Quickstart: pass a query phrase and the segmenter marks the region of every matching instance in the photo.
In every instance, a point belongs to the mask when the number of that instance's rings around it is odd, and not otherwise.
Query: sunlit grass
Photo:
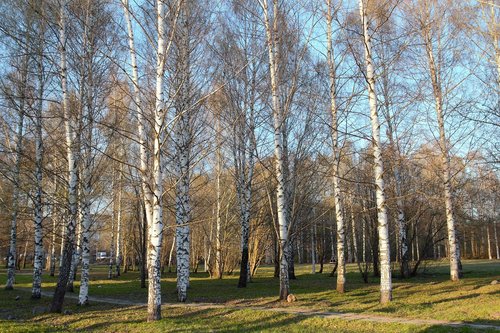
[[[329,277],[331,266],[327,266],[323,274],[310,274],[310,265],[297,265],[296,272],[298,279],[291,281],[291,290],[298,298],[297,302],[290,304],[277,301],[279,282],[273,275],[273,267],[262,267],[247,288],[237,288],[237,275],[225,276],[222,280],[210,279],[206,273],[191,274],[188,302],[220,303],[227,305],[227,309],[207,309],[202,311],[195,308],[170,308],[168,303],[176,303],[175,286],[175,273],[168,273],[162,279],[162,288],[165,320],[154,324],[144,323],[146,309],[142,307],[116,307],[106,304],[93,304],[89,307],[79,308],[75,306],[76,301],[68,298],[65,307],[73,311],[73,315],[61,316],[49,314],[34,315],[32,310],[38,306],[46,306],[50,300],[46,297],[39,301],[30,301],[28,292],[14,291],[0,291],[0,319],[5,319],[20,307],[24,310],[15,312],[25,329],[21,330],[19,322],[0,322],[0,331],[39,331],[48,330],[54,324],[58,330],[93,329],[105,331],[160,331],[168,326],[180,330],[194,330],[237,331],[249,326],[248,331],[278,331],[286,325],[286,331],[326,331],[330,330],[367,332],[380,329],[382,324],[351,322],[314,317],[309,318],[272,312],[237,309],[231,307],[236,306],[258,306],[304,308],[324,311],[366,313],[384,316],[493,323],[498,325],[500,321],[500,284],[491,285],[492,280],[500,280],[500,261],[464,261],[464,278],[459,282],[449,282],[447,262],[431,262],[423,274],[407,280],[394,279],[394,298],[391,304],[383,306],[379,304],[378,279],[371,277],[368,284],[363,283],[355,265],[348,265],[348,282],[345,295],[335,292],[335,278]],[[93,266],[91,273],[90,295],[95,297],[123,299],[143,304],[147,299],[147,290],[140,288],[139,272],[128,272],[120,277],[111,280],[107,279],[107,266]],[[31,288],[31,276],[26,269],[16,277],[16,288]],[[399,324],[384,324],[384,332],[415,331],[415,327]],[[57,281],[55,277],[43,276],[43,290],[52,291]],[[0,272],[0,285],[7,279],[3,268]],[[100,310],[106,314],[103,320],[96,318]],[[79,285],[78,278],[74,286],[77,294]],[[22,296],[18,302],[14,300],[17,295]]]

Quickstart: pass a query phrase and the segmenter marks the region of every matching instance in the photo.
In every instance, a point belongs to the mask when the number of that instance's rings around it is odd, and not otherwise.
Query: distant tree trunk
[[[55,205],[53,203],[52,208],[52,214],[51,216],[53,225],[52,226],[52,238],[51,242],[50,263],[49,270],[50,272],[50,276],[54,277],[55,273],[56,263],[56,250],[57,220],[57,214],[58,214],[55,209]]]
[[[311,264],[312,268],[311,269],[311,273],[314,274],[316,273],[316,224],[313,224],[313,226],[311,226]]]
[[[494,238],[495,240],[496,255],[496,259],[500,259],[500,250],[498,241],[497,230],[497,225],[496,227],[497,222],[495,221],[493,221]]]
[[[115,229],[117,212],[116,211],[116,203],[115,198],[116,184],[114,178],[113,181],[112,189],[113,193],[113,209],[111,221],[111,230],[110,251],[108,265],[108,279],[112,279],[113,277],[113,270],[115,255],[115,247],[114,249],[115,241]]]
[[[222,279],[223,273],[222,243],[222,194],[221,182],[222,172],[222,153],[221,151],[222,147],[221,118],[220,113],[217,120],[216,147],[216,215],[215,252],[215,274],[218,279]]]
[[[143,202],[140,206],[140,224],[141,222],[140,231],[141,235],[140,240],[140,285],[141,288],[146,288],[147,268],[147,247],[148,243],[147,239],[148,231],[148,221],[146,208],[145,208]]]
[[[385,187],[383,177],[384,172],[383,168],[381,140],[380,139],[380,124],[378,119],[377,100],[375,87],[375,78],[371,47],[371,37],[368,31],[368,20],[364,0],[359,0],[360,14],[362,22],[363,28],[366,74],[366,78],[368,85],[371,124],[372,128],[372,141],[374,160],[374,169],[376,189],[376,196],[378,223],[379,249],[381,271],[380,290],[381,294],[380,301],[384,305],[392,300],[392,282],[391,275],[390,254],[389,235],[386,204],[385,199]]]
[[[118,200],[117,214],[116,237],[116,254],[115,258],[116,276],[119,277],[121,273],[122,257],[123,259],[122,248],[122,200],[123,166],[123,162],[120,166],[120,171],[118,183],[118,196],[117,200]]]

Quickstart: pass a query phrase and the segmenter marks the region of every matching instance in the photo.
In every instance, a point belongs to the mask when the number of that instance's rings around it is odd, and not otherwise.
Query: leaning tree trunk
[[[366,80],[368,84],[368,89],[370,112],[370,116],[372,131],[372,146],[374,158],[374,171],[376,190],[376,196],[378,223],[379,251],[380,259],[380,271],[381,275],[380,282],[380,301],[382,304],[390,302],[392,298],[392,285],[390,259],[389,235],[387,213],[385,194],[385,187],[383,177],[384,172],[383,168],[382,151],[380,136],[380,125],[378,116],[376,90],[375,89],[375,78],[371,46],[371,37],[368,31],[368,21],[364,0],[359,0],[359,7],[362,23],[365,55],[366,75]]]
[[[343,214],[342,213],[343,209],[341,196],[339,175],[340,153],[340,149],[338,143],[338,123],[336,99],[336,78],[334,54],[332,39],[332,8],[331,0],[328,0],[327,5],[328,6],[327,13],[327,60],[329,69],[330,89],[330,110],[332,119],[331,134],[332,138],[333,162],[332,175],[334,202],[335,206],[337,237],[337,284],[336,288],[339,293],[344,293],[346,280],[345,271],[345,230]]]
[[[77,160],[74,151],[74,136],[73,127],[70,120],[69,100],[67,84],[66,42],[66,10],[67,0],[64,0],[60,7],[59,29],[60,57],[60,71],[63,102],[62,107],[65,120],[66,149],[67,153],[69,181],[68,182],[68,194],[69,214],[66,226],[65,233],[64,249],[61,261],[61,267],[57,285],[54,294],[50,310],[52,312],[61,312],[64,300],[74,248],[75,229],[77,213]]]
[[[450,276],[452,281],[458,281],[462,275],[461,268],[461,264],[459,250],[459,245],[456,234],[456,224],[454,216],[452,192],[451,181],[450,168],[449,151],[445,131],[442,101],[442,94],[440,78],[437,70],[433,52],[433,47],[431,37],[431,33],[428,26],[422,26],[421,31],[423,36],[429,68],[429,70],[435,102],[435,107],[437,118],[439,133],[439,144],[441,152],[441,160],[442,176],[444,196],[445,210],[447,223],[449,255],[450,261]]]

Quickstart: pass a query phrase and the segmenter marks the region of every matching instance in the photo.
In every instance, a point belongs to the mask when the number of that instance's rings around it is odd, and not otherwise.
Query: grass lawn
[[[394,279],[393,302],[385,306],[379,305],[378,280],[372,277],[369,284],[363,283],[354,265],[348,265],[346,293],[342,295],[335,292],[335,279],[325,274],[310,274],[310,265],[296,265],[297,280],[291,281],[291,290],[299,300],[292,304],[277,302],[278,280],[272,277],[273,267],[262,267],[246,289],[236,289],[238,275],[227,276],[221,280],[211,279],[204,273],[192,274],[188,302],[202,302],[219,303],[228,305],[305,308],[325,311],[365,313],[381,316],[462,321],[500,325],[500,284],[491,285],[491,280],[500,280],[500,261],[475,260],[463,262],[465,277],[455,284],[449,281],[447,262],[429,262],[424,273],[408,280]],[[145,323],[146,308],[139,306],[115,306],[110,304],[94,303],[85,307],[76,307],[76,300],[66,299],[65,306],[72,314],[60,315],[43,313],[43,309],[48,306],[50,300],[47,296],[39,300],[31,300],[29,292],[21,291],[6,291],[2,289],[0,293],[0,332],[54,332],[84,330],[107,332],[161,332],[210,331],[234,332],[241,331],[258,332],[262,331],[321,332],[325,331],[350,332],[447,332],[451,331],[474,332],[472,328],[456,328],[433,326],[414,326],[403,323],[379,323],[304,316],[257,310],[227,308],[213,309],[200,309],[195,307],[173,308],[166,304],[162,307],[163,320],[153,323]],[[116,279],[108,280],[106,266],[92,266],[91,273],[90,295],[94,296],[142,302],[146,302],[147,290],[140,288],[138,272],[129,272]],[[175,274],[166,274],[162,280],[163,302],[175,302]],[[31,288],[31,272],[27,270],[16,274],[16,287]],[[56,279],[44,275],[43,289],[49,291],[54,290]],[[5,285],[6,273],[3,268],[0,272],[0,285]],[[77,293],[79,283],[75,283]],[[327,273],[331,267],[327,265]]]

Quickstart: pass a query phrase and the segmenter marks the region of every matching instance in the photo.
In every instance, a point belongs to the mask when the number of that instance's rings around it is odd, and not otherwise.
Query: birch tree
[[[289,226],[286,217],[286,212],[288,205],[286,201],[286,187],[284,173],[285,162],[283,151],[283,127],[284,117],[281,106],[279,93],[278,62],[280,58],[278,54],[279,46],[279,33],[278,29],[279,23],[279,4],[278,0],[273,0],[272,9],[269,8],[267,0],[258,0],[263,10],[263,19],[265,27],[269,66],[269,73],[271,86],[273,122],[274,142],[274,159],[275,175],[277,183],[276,192],[278,230],[279,244],[279,263],[280,267],[279,271],[280,289],[279,296],[281,300],[285,300],[290,292],[288,264],[284,249],[288,246],[288,230]]]
[[[66,28],[67,0],[60,0],[59,5],[60,10],[59,17],[59,52],[60,58],[59,73],[61,82],[62,102],[62,110],[64,118],[66,143],[66,152],[68,164],[68,208],[69,206],[68,219],[65,228],[65,235],[64,250],[62,256],[61,263],[62,263],[50,310],[52,312],[61,312],[62,310],[67,283],[69,278],[71,262],[73,256],[77,213],[77,167],[78,167],[76,155],[74,150],[75,136],[69,108],[68,83],[67,54],[66,50],[67,44]]]
[[[36,51],[37,81],[37,95],[34,118],[35,122],[35,172],[36,186],[34,200],[34,242],[35,246],[33,279],[32,286],[32,298],[41,298],[41,288],[43,261],[44,257],[43,238],[43,204],[42,200],[43,186],[42,182],[43,178],[43,148],[42,125],[42,116],[45,93],[45,42],[46,24],[44,16],[45,11],[42,3],[36,10],[39,14],[37,28],[38,45]]]
[[[439,145],[441,157],[441,167],[443,187],[443,193],[447,225],[450,266],[450,277],[452,281],[458,281],[462,275],[459,245],[456,233],[456,223],[454,214],[452,186],[452,180],[450,170],[449,141],[446,135],[444,118],[442,85],[440,68],[435,54],[441,52],[440,34],[443,33],[441,20],[435,20],[435,16],[439,9],[434,0],[422,0],[418,2],[417,21],[419,25],[419,30],[425,51],[428,65],[428,72],[431,83],[439,135]]]
[[[132,74],[131,78],[134,89],[134,97],[137,118],[140,154],[140,167],[145,208],[148,225],[148,276],[149,280],[148,289],[148,321],[161,320],[161,266],[160,257],[162,244],[163,224],[162,199],[163,195],[163,167],[161,147],[163,146],[166,113],[164,97],[164,78],[166,61],[177,22],[182,1],[180,0],[173,3],[167,14],[164,1],[156,1],[156,38],[151,40],[156,40],[155,50],[156,61],[155,72],[155,100],[152,132],[153,150],[151,155],[152,161],[152,172],[150,178],[148,174],[148,153],[146,142],[145,119],[142,112],[141,99],[141,88],[139,80],[137,59],[134,38],[134,32],[131,19],[131,9],[127,0],[121,0],[127,24],[129,48]],[[172,17],[169,36],[167,36],[167,23],[166,16],[168,15]]]
[[[25,118],[29,104],[28,101],[28,82],[29,78],[28,73],[31,56],[32,15],[27,6],[13,7],[20,12],[13,11],[10,18],[5,12],[2,19],[1,31],[14,40],[13,48],[20,51],[23,55],[18,59],[12,58],[12,64],[16,71],[8,76],[9,82],[2,80],[2,87],[3,93],[7,99],[9,107],[17,114],[17,120],[14,144],[9,144],[9,149],[12,154],[14,162],[11,178],[13,185],[9,248],[7,256],[7,281],[4,289],[9,290],[14,288],[17,257],[17,239],[18,219],[21,190],[21,168],[24,146],[24,136]],[[21,36],[14,36],[17,32]],[[18,17],[19,22],[15,21]]]
[[[333,158],[332,176],[333,186],[333,191],[335,210],[337,234],[337,283],[336,290],[342,294],[345,290],[345,284],[346,280],[345,273],[345,252],[344,248],[345,236],[343,213],[343,206],[341,197],[341,193],[339,177],[340,151],[338,140],[338,110],[336,100],[336,69],[333,45],[332,40],[332,25],[333,17],[331,0],[327,0],[327,10],[326,14],[327,32],[327,60],[329,72],[330,114],[331,112],[331,130]]]
[[[175,118],[174,143],[176,151],[175,159],[176,183],[176,195],[175,199],[176,215],[176,252],[177,274],[177,300],[184,303],[187,299],[187,289],[189,285],[190,259],[190,239],[191,205],[190,189],[191,159],[191,147],[193,140],[192,135],[193,131],[192,124],[193,100],[192,100],[191,53],[191,4],[186,2],[181,5],[176,36],[174,38],[176,48],[175,61],[175,67],[176,77],[172,86],[174,92],[172,97],[176,113]]]
[[[371,141],[374,160],[374,174],[376,189],[376,198],[378,222],[379,247],[381,280],[380,291],[381,291],[380,300],[382,304],[392,301],[392,285],[390,259],[389,235],[384,181],[383,177],[384,171],[382,157],[382,151],[380,135],[380,124],[378,116],[374,66],[371,44],[372,37],[369,31],[369,19],[366,8],[366,0],[359,0],[359,11],[361,19],[364,48],[366,72],[365,77],[368,88],[368,95],[372,136]]]

